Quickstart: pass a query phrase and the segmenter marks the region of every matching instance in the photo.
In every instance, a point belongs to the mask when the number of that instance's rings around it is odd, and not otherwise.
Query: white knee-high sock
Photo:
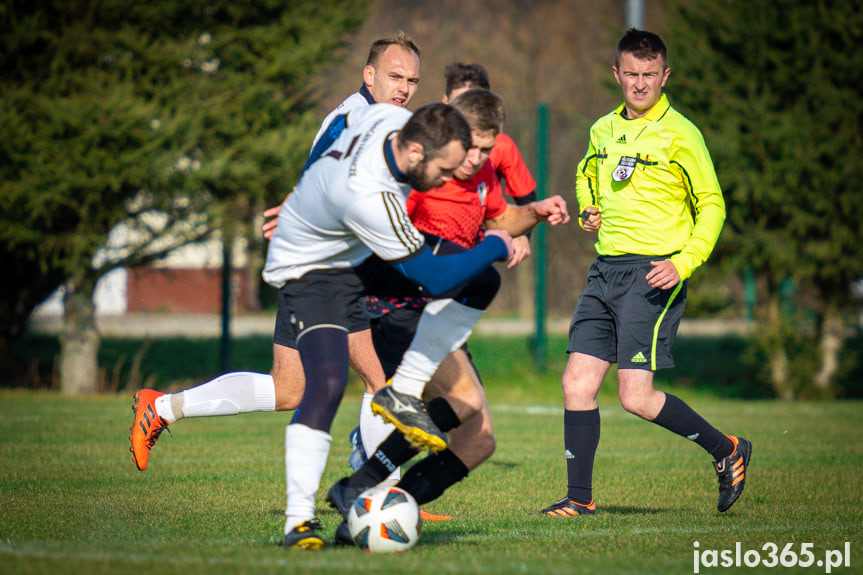
[[[235,372],[222,375],[213,380],[176,394],[167,394],[158,398],[155,403],[158,414],[170,423],[185,417],[199,417],[229,415],[259,411],[275,411],[275,385],[271,375],[248,372]]]
[[[422,314],[416,333],[410,346],[392,379],[393,388],[397,391],[420,398],[426,383],[431,379],[441,362],[452,352],[459,348],[468,338],[484,311],[462,305],[451,299],[440,299],[427,304]]]
[[[360,415],[360,435],[362,439],[363,448],[367,458],[371,458],[379,445],[395,429],[394,425],[386,423],[383,418],[375,416],[371,409],[371,401],[374,396],[373,394],[364,392],[362,399]],[[400,479],[401,475],[399,466],[387,479],[396,482]]]
[[[286,427],[285,440],[286,451],[285,455],[287,488],[287,498],[285,534],[301,523],[315,516],[314,501],[326,463],[331,441],[330,434],[299,424],[291,424]]]

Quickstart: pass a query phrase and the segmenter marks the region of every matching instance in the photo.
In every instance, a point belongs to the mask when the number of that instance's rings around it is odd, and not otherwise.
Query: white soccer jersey
[[[420,250],[424,244],[424,237],[410,222],[404,203],[412,187],[405,182],[399,182],[391,156],[387,158],[391,136],[403,126],[412,113],[402,108],[388,104],[380,104],[349,113],[347,127],[333,144],[303,175],[295,190],[283,204],[276,230],[271,240],[263,277],[271,286],[280,287],[288,280],[299,278],[310,270],[354,267],[374,253],[387,262],[402,259]]]
[[[324,119],[318,132],[313,140],[312,149],[329,127],[335,118],[343,114],[348,114],[353,111],[360,110],[369,106],[375,103],[369,91],[363,86],[361,90],[349,96],[335,109],[330,112]]]

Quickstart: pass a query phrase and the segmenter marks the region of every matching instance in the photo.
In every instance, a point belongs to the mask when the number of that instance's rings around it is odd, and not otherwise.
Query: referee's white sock
[[[271,375],[248,372],[235,372],[222,375],[213,380],[178,393],[161,396],[155,402],[156,412],[170,423],[185,417],[199,417],[229,415],[260,411],[275,411],[275,385]]]
[[[397,391],[421,398],[425,386],[446,356],[463,345],[468,338],[484,311],[462,305],[451,299],[441,299],[430,302],[423,311],[416,333],[410,346],[392,379],[393,388]]]

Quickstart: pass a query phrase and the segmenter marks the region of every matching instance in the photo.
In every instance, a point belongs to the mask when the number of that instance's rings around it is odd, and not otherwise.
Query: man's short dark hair
[[[451,106],[441,103],[433,103],[420,107],[415,111],[401,130],[399,138],[399,148],[404,149],[412,142],[422,144],[426,161],[439,155],[444,147],[453,140],[459,140],[466,151],[472,147],[471,130],[466,120],[458,110]]]
[[[502,131],[505,115],[505,105],[503,99],[497,94],[486,89],[475,88],[464,92],[450,102],[450,105],[459,110],[465,118],[473,131],[485,132],[492,131],[496,135]]]
[[[618,44],[615,61],[615,66],[619,68],[620,58],[623,53],[630,53],[640,60],[652,60],[658,57],[662,58],[663,67],[667,67],[667,52],[665,44],[657,34],[632,28],[627,31]]]
[[[447,97],[451,94],[453,90],[467,86],[470,88],[481,88],[489,91],[490,87],[487,71],[482,65],[476,64],[452,63],[445,68],[446,91]]]
[[[419,60],[421,53],[419,48],[413,40],[402,31],[400,31],[393,35],[385,38],[379,39],[373,43],[370,49],[366,64],[376,67],[383,53],[391,46],[395,45],[415,54]]]

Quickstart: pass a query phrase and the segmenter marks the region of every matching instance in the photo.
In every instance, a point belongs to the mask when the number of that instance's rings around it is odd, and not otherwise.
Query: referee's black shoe
[[[434,423],[427,412],[424,402],[420,399],[394,390],[390,384],[374,395],[371,404],[373,413],[382,417],[389,423],[394,425],[416,449],[423,450],[439,451],[445,449],[447,445],[446,437]]]
[[[732,506],[743,492],[752,451],[752,444],[744,438],[728,435],[729,439],[734,443],[735,448],[731,455],[714,462],[714,466],[719,482],[719,496],[717,508],[719,512],[724,512]]]

